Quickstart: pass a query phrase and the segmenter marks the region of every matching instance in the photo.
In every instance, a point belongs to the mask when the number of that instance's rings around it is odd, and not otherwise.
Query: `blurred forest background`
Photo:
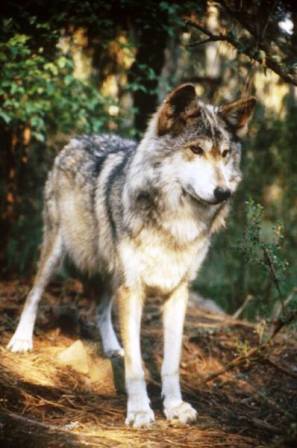
[[[249,318],[270,316],[284,300],[296,307],[297,265],[296,251],[297,239],[297,155],[297,13],[293,1],[280,0],[172,1],[133,0],[87,1],[68,0],[50,1],[29,0],[24,2],[7,1],[1,15],[0,42],[0,129],[1,152],[0,165],[0,232],[1,236],[0,265],[2,279],[29,278],[34,274],[42,231],[42,196],[45,179],[55,156],[69,138],[77,133],[113,132],[140,140],[148,119],[168,90],[179,83],[192,82],[203,100],[218,104],[235,99],[242,95],[255,94],[258,100],[256,112],[244,147],[242,164],[244,179],[235,200],[227,229],[216,237],[209,256],[194,286],[205,296],[213,298],[228,312],[233,312],[245,303],[244,315]]]

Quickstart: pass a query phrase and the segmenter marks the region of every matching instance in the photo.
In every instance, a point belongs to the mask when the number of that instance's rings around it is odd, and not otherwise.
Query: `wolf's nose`
[[[227,188],[217,187],[216,187],[214,191],[214,195],[217,201],[220,202],[221,202],[229,198],[231,194],[231,190]]]

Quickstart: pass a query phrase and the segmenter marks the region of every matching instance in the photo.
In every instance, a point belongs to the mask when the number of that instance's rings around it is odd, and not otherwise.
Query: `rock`
[[[78,340],[69,347],[58,354],[58,361],[65,365],[67,365],[71,367],[79,373],[88,374],[89,370],[89,357],[84,345],[81,340]]]
[[[99,355],[97,344],[78,340],[57,355],[59,363],[70,367],[80,374],[83,374],[83,379],[86,385],[91,386],[98,392],[104,395],[115,395],[117,390],[122,392],[124,389],[124,370],[123,359],[119,357],[114,359],[105,358]]]
[[[208,312],[216,313],[221,314],[225,314],[224,310],[217,304],[212,299],[203,297],[201,294],[193,291],[191,291],[190,294],[189,300],[189,304],[192,305],[196,306],[199,308]]]

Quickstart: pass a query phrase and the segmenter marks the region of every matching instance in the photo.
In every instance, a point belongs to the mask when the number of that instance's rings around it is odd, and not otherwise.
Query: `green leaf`
[[[0,110],[0,116],[5,123],[8,124],[10,123],[12,119],[10,115],[9,115],[3,111]]]

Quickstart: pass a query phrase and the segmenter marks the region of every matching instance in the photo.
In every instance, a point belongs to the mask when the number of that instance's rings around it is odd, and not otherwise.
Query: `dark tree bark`
[[[138,46],[137,57],[130,70],[128,78],[129,83],[141,83],[143,89],[136,90],[133,94],[133,100],[136,110],[134,122],[136,130],[143,132],[146,127],[148,119],[157,107],[158,99],[157,91],[159,78],[165,59],[165,49],[167,41],[167,33],[164,28],[154,30],[150,28],[147,28],[142,30],[138,30],[137,36],[138,42]],[[147,66],[154,71],[156,76],[153,79],[148,76],[143,66]]]
[[[0,167],[1,188],[0,205],[1,214],[0,225],[1,242],[2,248],[0,252],[0,267],[5,266],[4,256],[10,236],[11,225],[16,221],[15,201],[17,200],[15,192],[15,181],[17,161],[16,147],[17,135],[12,132],[4,126],[0,126],[1,149],[2,157]]]

